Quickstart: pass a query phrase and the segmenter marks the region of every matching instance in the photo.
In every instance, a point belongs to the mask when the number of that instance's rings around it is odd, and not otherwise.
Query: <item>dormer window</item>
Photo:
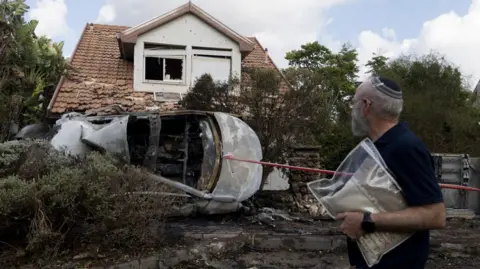
[[[254,42],[223,28],[218,29],[195,14],[185,13],[179,18],[160,25],[151,25],[144,29],[134,27],[123,32],[119,37],[121,49],[126,59],[133,60],[134,73],[133,80],[133,90],[139,92],[172,93],[183,95],[187,93],[194,85],[198,78],[205,74],[209,74],[215,82],[228,82],[231,77],[240,79],[241,69],[241,51],[252,51]]]
[[[185,46],[163,45],[146,43],[144,46],[144,82],[149,83],[178,84],[185,84],[186,78],[186,51]]]

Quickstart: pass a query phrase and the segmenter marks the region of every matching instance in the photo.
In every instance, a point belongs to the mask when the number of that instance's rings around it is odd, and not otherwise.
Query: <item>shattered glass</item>
[[[324,208],[330,217],[335,219],[337,214],[347,212],[369,212],[373,213],[399,211],[407,207],[401,188],[389,172],[387,167],[381,156],[370,139],[365,139],[352,150],[340,165],[331,179],[321,179],[308,183],[308,187],[311,192]],[[377,233],[367,234],[358,239],[357,243],[369,267],[378,263],[384,255],[399,245],[411,236],[411,234],[399,234],[395,233],[375,232]]]

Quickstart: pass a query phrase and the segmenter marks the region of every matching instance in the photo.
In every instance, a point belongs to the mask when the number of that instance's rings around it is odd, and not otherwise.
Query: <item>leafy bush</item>
[[[404,109],[401,119],[406,121],[412,129],[424,142],[432,152],[447,153],[466,153],[477,157],[480,153],[479,139],[480,135],[480,127],[478,123],[479,109],[473,106],[472,93],[469,88],[466,78],[455,65],[445,59],[442,55],[435,53],[424,55],[404,55],[398,58],[389,60],[385,58],[374,57],[369,64],[373,72],[393,79],[401,86],[404,96]]]
[[[0,237],[9,245],[25,249],[27,254],[45,258],[52,257],[59,249],[74,248],[89,244],[112,247],[150,247],[158,244],[161,239],[152,235],[152,228],[159,229],[174,200],[169,197],[159,196],[154,199],[150,196],[130,194],[134,192],[151,191],[157,192],[166,191],[166,187],[155,184],[148,179],[148,175],[140,169],[122,163],[112,157],[95,152],[88,155],[85,160],[73,158],[55,150],[46,141],[11,141],[0,145]]]
[[[31,123],[40,122],[46,113],[47,105],[61,76],[70,74],[73,69],[63,56],[63,42],[56,43],[44,36],[39,36],[34,33],[39,22],[35,20],[29,20],[25,17],[29,9],[25,0],[0,0],[0,34],[1,38],[0,47],[0,101],[0,142],[11,139],[15,132],[16,127]]]

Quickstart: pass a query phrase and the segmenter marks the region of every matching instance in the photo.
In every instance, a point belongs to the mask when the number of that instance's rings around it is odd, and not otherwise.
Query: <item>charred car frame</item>
[[[152,179],[180,190],[197,200],[196,205],[205,214],[225,213],[239,210],[241,203],[251,197],[260,187],[262,175],[262,165],[232,161],[222,158],[229,153],[240,158],[260,161],[262,157],[260,142],[254,131],[244,122],[235,116],[218,112],[188,111],[175,111],[158,113],[126,113],[104,116],[85,116],[76,112],[64,114],[47,134],[44,127],[32,125],[24,128],[17,135],[17,139],[46,137],[56,149],[64,151],[68,154],[82,157],[90,151],[97,150],[108,152],[117,156],[130,164],[143,166],[151,172]]]

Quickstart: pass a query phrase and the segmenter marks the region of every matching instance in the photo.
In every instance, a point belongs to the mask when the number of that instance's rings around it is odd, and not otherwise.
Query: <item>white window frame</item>
[[[198,55],[213,56],[224,56],[229,57],[231,58],[233,54],[232,51],[224,51],[216,50],[212,49],[212,50],[193,49],[192,51],[192,55]]]
[[[186,85],[187,78],[186,69],[187,63],[186,50],[155,50],[145,49],[143,55],[143,83],[156,84],[181,85]],[[163,64],[163,74],[164,80],[151,80],[145,79],[146,69],[146,57],[151,57],[160,58],[164,59]],[[166,80],[165,77],[166,68],[165,67],[166,63],[165,59],[179,59],[183,61],[182,68],[182,80]]]

